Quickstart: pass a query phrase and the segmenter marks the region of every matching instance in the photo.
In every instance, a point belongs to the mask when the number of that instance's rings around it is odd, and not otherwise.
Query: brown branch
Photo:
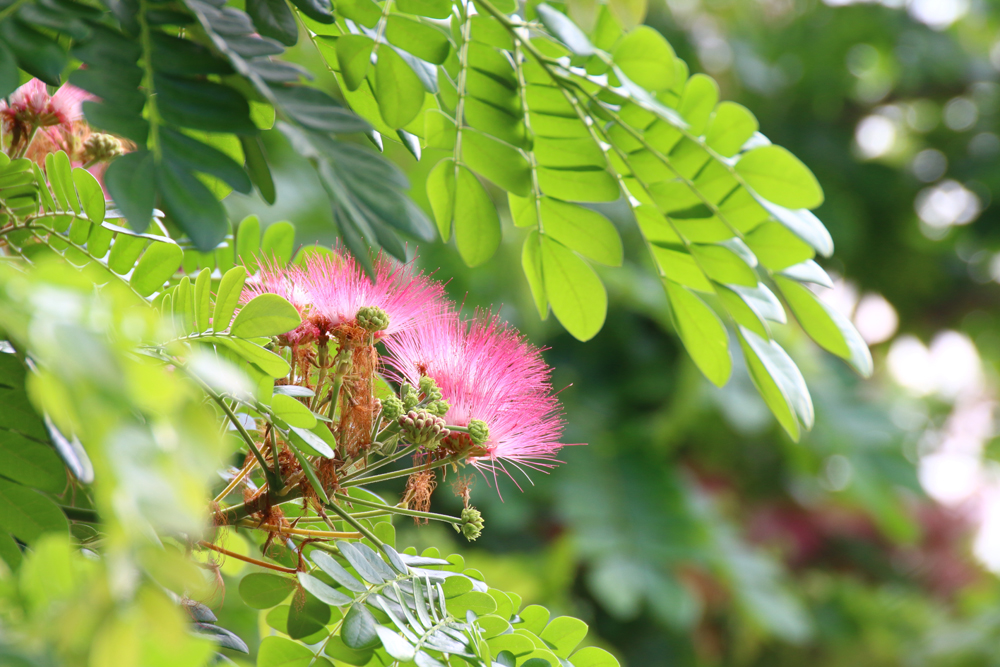
[[[265,562],[251,557],[238,554],[203,540],[198,542],[199,546],[213,550],[230,557],[252,564],[285,573],[293,574],[297,574],[298,570]]]

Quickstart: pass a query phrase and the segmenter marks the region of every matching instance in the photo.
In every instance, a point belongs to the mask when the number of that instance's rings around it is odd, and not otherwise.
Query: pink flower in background
[[[505,473],[504,463],[540,469],[553,467],[557,462],[555,455],[563,445],[559,441],[564,425],[557,400],[552,390],[551,369],[544,361],[539,350],[526,341],[522,335],[490,313],[478,314],[470,321],[463,321],[457,313],[450,312],[441,317],[422,321],[415,326],[387,340],[388,364],[394,369],[397,380],[404,380],[416,386],[421,376],[426,375],[434,379],[450,407],[444,418],[449,425],[468,426],[473,419],[485,422],[489,429],[489,437],[483,445],[488,454],[473,461],[478,466],[492,470],[495,477],[498,465]]]
[[[444,286],[416,271],[411,264],[399,264],[381,255],[376,258],[374,280],[366,275],[360,264],[344,250],[338,249],[331,254],[310,256],[303,265],[281,268],[269,263],[262,263],[259,275],[249,280],[242,296],[244,303],[261,293],[274,293],[286,298],[299,310],[304,322],[288,341],[304,342],[326,336],[339,326],[355,324],[358,311],[363,307],[378,307],[387,313],[389,323],[386,329],[375,334],[376,338],[391,336],[411,328],[419,321],[439,317],[444,309]]]
[[[96,98],[83,90],[70,84],[64,84],[50,97],[44,83],[37,79],[32,79],[10,95],[9,102],[0,101],[0,117],[3,121],[4,131],[12,134],[12,145],[16,151],[18,144],[32,139],[31,133],[36,127],[41,135],[34,138],[40,143],[51,143],[55,150],[64,149],[72,156],[74,146],[66,146],[75,136],[77,130],[76,123],[82,120],[82,102]]]

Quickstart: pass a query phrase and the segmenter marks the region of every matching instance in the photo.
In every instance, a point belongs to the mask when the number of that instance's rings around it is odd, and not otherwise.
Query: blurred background
[[[552,319],[539,322],[519,267],[521,231],[506,223],[504,247],[488,265],[470,271],[451,246],[420,246],[418,263],[444,281],[466,308],[493,307],[547,352],[568,420],[565,442],[588,443],[563,449],[563,464],[550,473],[500,481],[501,502],[490,478],[477,479],[471,497],[488,521],[482,539],[466,546],[448,528],[399,525],[399,545],[459,550],[498,587],[588,621],[597,641],[630,666],[1000,665],[1000,432],[995,411],[1000,354],[1000,228],[992,193],[1000,194],[1000,6],[988,0],[651,0],[646,22],[661,31],[690,66],[719,80],[724,98],[741,102],[757,114],[764,134],[795,152],[816,173],[827,195],[819,214],[836,242],[835,258],[824,265],[838,280],[823,296],[853,320],[874,350],[876,377],[865,382],[790,326],[776,333],[804,371],[816,405],[816,427],[798,443],[791,442],[771,417],[738,359],[732,380],[720,391],[701,377],[672,334],[664,297],[629,222],[620,221],[628,258],[625,268],[604,271],[611,304],[605,329],[589,343],[576,342]],[[235,194],[226,201],[235,220],[254,212],[265,222],[293,220],[300,241],[334,242],[335,230],[313,170],[278,136],[269,136],[268,148],[281,162],[276,206]],[[386,141],[386,152],[411,176],[414,199],[427,208],[424,180],[437,155],[417,162],[399,146]],[[457,510],[450,479],[442,481],[434,500],[441,509]],[[324,66],[302,41],[293,56],[319,72]]]

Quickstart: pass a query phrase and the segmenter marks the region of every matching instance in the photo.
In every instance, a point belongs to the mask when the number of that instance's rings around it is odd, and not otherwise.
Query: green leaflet
[[[664,283],[671,308],[671,314],[676,329],[693,360],[705,376],[716,385],[721,387],[728,381],[732,364],[728,349],[728,339],[725,328],[715,313],[697,296],[681,285],[666,279]]]
[[[388,126],[397,130],[407,125],[417,116],[423,105],[425,90],[422,82],[413,70],[392,48],[384,47],[379,50],[375,71],[375,93],[381,116]]]
[[[288,332],[300,324],[301,319],[294,306],[285,299],[277,295],[265,293],[256,297],[241,308],[230,328],[231,335],[243,338],[253,338],[279,335]]]
[[[346,34],[339,37],[336,42],[336,52],[341,74],[348,90],[353,91],[357,90],[366,78],[370,65],[370,58],[375,42],[367,36]]]
[[[736,170],[756,192],[773,203],[792,209],[813,209],[823,203],[823,192],[814,176],[802,162],[788,151],[780,146],[769,145],[756,148],[744,154],[736,165]]]
[[[873,361],[867,345],[850,321],[830,306],[822,302],[809,290],[794,280],[781,276],[775,276],[774,280],[799,323],[806,332],[815,342],[828,351],[847,360],[863,377],[869,377],[873,371]]]
[[[130,280],[132,287],[143,296],[148,296],[161,288],[180,266],[183,258],[183,252],[178,245],[167,243],[152,243],[137,264]]]
[[[592,268],[570,250],[556,241],[542,234],[540,254],[546,296],[561,324],[577,339],[585,341],[596,335],[603,325],[607,309],[607,295],[604,286]]]
[[[707,129],[705,139],[708,146],[725,157],[733,157],[758,129],[759,125],[753,114],[743,106],[734,102],[724,101],[717,106]]]
[[[632,82],[643,88],[654,91],[669,90],[673,84],[676,70],[674,65],[675,57],[672,47],[655,29],[647,26],[639,26],[622,37],[614,47],[613,56],[614,62]]]
[[[610,266],[620,266],[623,259],[623,251],[620,237],[614,226],[606,217],[592,210],[546,197],[540,201],[542,227],[547,235],[573,250],[588,258]]]
[[[67,532],[69,527],[67,520],[56,504],[46,496],[39,492],[27,487],[0,479],[0,530],[10,533],[20,540],[29,544],[35,542],[42,534],[52,532]]]
[[[241,579],[238,592],[246,604],[255,609],[267,609],[275,606],[285,600],[296,589],[296,580],[291,578],[269,573],[251,573]]]
[[[800,422],[806,429],[811,428],[813,420],[813,410],[811,400],[803,378],[788,355],[776,342],[764,340],[751,331],[741,328],[738,333],[744,356],[751,378],[774,415],[793,440],[797,441],[800,433]]]
[[[220,282],[215,301],[215,306],[212,321],[213,330],[217,332],[224,331],[229,325],[239,301],[247,275],[246,269],[242,266],[236,266],[227,271]]]
[[[271,408],[277,418],[287,423],[291,426],[306,429],[310,429],[316,426],[317,422],[316,418],[310,410],[304,404],[292,397],[282,394],[275,394],[272,399],[271,404]]]
[[[542,319],[547,319],[548,313],[548,303],[542,269],[540,234],[534,230],[525,238],[522,250],[522,268],[528,282],[533,301]]]

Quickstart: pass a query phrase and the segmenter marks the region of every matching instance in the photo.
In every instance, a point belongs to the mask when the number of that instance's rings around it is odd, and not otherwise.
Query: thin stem
[[[334,503],[327,506],[345,521],[352,526],[366,538],[383,550],[385,549],[385,544],[375,535],[349,513],[344,510]]]
[[[269,563],[247,556],[236,553],[217,546],[203,540],[198,542],[199,546],[216,551],[229,557],[262,567],[285,573],[293,574],[297,574],[298,570]]]
[[[370,501],[363,500],[338,493],[334,494],[337,499],[366,507],[378,508],[388,513],[421,518],[443,521],[456,524],[461,524],[462,520],[460,518],[442,514],[412,510],[396,506],[391,506]],[[355,513],[355,517],[361,516]]]
[[[463,451],[432,463],[425,465],[408,468],[383,474],[366,477],[353,482],[341,482],[340,487],[345,488],[358,486],[362,484],[366,485],[410,475],[414,473],[433,469],[457,462],[464,458],[468,451],[464,450]]]
[[[154,78],[154,73],[152,61],[152,43],[148,19],[146,15],[148,8],[148,0],[139,0],[139,10],[137,18],[139,23],[144,74],[144,85],[146,100],[149,107],[148,117],[149,127],[148,145],[158,159],[160,150],[158,136],[159,118],[155,95]]]
[[[355,532],[331,531],[325,531],[295,528],[284,528],[265,524],[259,525],[252,521],[247,521],[243,520],[238,525],[245,528],[258,529],[276,533],[283,535],[293,535],[305,537],[310,537],[334,539],[360,539],[362,534]]]
[[[223,398],[219,395],[205,382],[199,377],[188,370],[185,365],[179,366],[185,369],[190,377],[220,406],[234,425],[264,471],[267,478],[270,489],[280,489],[281,485],[274,471],[268,467],[262,454],[240,420]]]
[[[221,493],[214,499],[213,503],[219,503],[230,493],[234,490],[237,485],[250,473],[258,462],[256,458],[254,458],[246,464]]]
[[[411,445],[389,457],[380,460],[354,473],[344,476],[340,481],[341,484],[345,483],[365,474],[389,464],[414,452],[419,448],[419,445]]]

